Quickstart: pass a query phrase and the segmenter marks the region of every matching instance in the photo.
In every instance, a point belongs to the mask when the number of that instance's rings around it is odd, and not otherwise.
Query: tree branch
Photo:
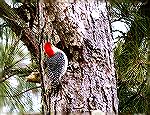
[[[1,0],[0,5],[0,17],[4,19],[8,24],[9,26],[12,30],[13,31],[15,32],[17,36],[19,36],[22,30],[22,34],[23,34],[21,38],[21,41],[24,42],[28,49],[31,53],[31,55],[35,57],[39,57],[39,53],[38,44],[35,39],[32,35],[31,31],[27,25],[24,20],[23,20],[17,15],[16,11],[12,8],[3,0]]]
[[[0,9],[1,13],[0,16],[8,20],[14,21],[12,22],[19,26],[23,28],[27,25],[26,24],[25,21],[20,18],[16,13],[16,11],[11,8],[4,0],[1,0],[0,5]]]

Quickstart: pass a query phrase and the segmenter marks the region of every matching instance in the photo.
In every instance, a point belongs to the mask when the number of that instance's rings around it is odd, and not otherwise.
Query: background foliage
[[[27,76],[34,70],[35,66],[34,67],[32,63],[31,65],[31,57],[29,52],[24,44],[20,41],[20,37],[16,36],[14,32],[10,29],[6,22],[2,20],[3,23],[1,23],[0,28],[1,32],[0,35],[0,110],[5,106],[9,112],[17,111],[18,112],[22,112],[25,110],[30,111],[34,111],[32,110],[33,106],[33,103],[31,93],[32,90],[32,94],[34,90],[34,93],[38,91],[36,87],[37,87],[36,84],[27,83],[25,80],[26,75]],[[28,89],[32,89],[31,91]]]
[[[126,32],[119,30],[113,30],[114,32],[118,32],[121,34],[115,38],[117,42],[116,41],[116,46],[114,50],[115,56],[115,64],[118,88],[119,108],[119,112],[140,113],[150,112],[150,92],[149,87],[150,89],[149,79],[150,75],[149,66],[150,66],[149,51],[150,50],[148,47],[150,46],[149,42],[150,38],[150,19],[148,14],[147,16],[147,11],[150,11],[150,2],[148,1],[142,1],[122,0],[120,1],[116,0],[112,0],[112,7],[111,11],[112,15],[112,24],[116,22],[117,21],[123,23],[127,26],[127,32]],[[147,10],[147,6],[148,4],[149,8]]]
[[[150,2],[147,0],[109,0],[111,7],[110,6],[111,23],[113,24],[116,22],[124,23],[127,27],[127,31],[117,30],[113,29],[113,33],[118,32],[120,35],[114,38],[116,42],[114,51],[115,57],[115,63],[117,82],[118,86],[119,108],[119,112],[138,113],[142,113],[146,112],[150,113],[150,67],[150,6]],[[8,110],[9,112],[17,110],[21,112],[26,111],[32,111],[33,107],[32,93],[38,92],[37,84],[25,82],[25,77],[29,75],[31,72],[37,68],[35,63],[31,58],[31,54],[27,49],[23,42],[21,42],[20,38],[9,28],[14,25],[6,22],[1,19],[0,30],[0,109],[5,106],[9,108]],[[32,28],[35,17],[36,7],[36,3],[34,2],[27,5],[22,4],[18,4],[22,2],[18,0],[13,0],[13,8],[18,14],[20,18],[26,22],[30,22],[29,27]],[[26,60],[29,60],[30,63],[26,65]],[[19,5],[16,7],[17,4]]]

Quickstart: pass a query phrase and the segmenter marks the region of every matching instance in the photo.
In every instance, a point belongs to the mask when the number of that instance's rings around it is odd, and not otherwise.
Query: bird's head
[[[50,57],[54,56],[55,53],[53,49],[53,45],[49,42],[46,42],[44,45],[44,51],[48,57]]]

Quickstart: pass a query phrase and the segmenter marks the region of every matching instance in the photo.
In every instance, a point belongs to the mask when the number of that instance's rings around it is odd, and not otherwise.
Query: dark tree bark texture
[[[93,110],[99,110],[105,112],[116,113],[118,110],[118,103],[116,83],[113,56],[113,48],[112,50],[113,42],[112,37],[110,29],[109,18],[106,7],[106,3],[101,1],[92,1],[90,2],[58,3],[59,2],[53,3],[49,2],[47,6],[48,6],[48,14],[51,18],[52,25],[58,36],[60,41],[63,41],[63,45],[70,49],[67,53],[69,60],[69,64],[68,69],[66,73],[62,78],[62,89],[58,96],[59,97],[51,98],[50,96],[50,101],[48,101],[52,111],[63,112],[67,112],[65,113],[72,112],[90,112]]]

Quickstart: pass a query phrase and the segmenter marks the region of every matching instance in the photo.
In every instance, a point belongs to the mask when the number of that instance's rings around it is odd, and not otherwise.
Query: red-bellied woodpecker
[[[46,55],[46,56],[45,60],[44,60],[47,66],[47,70],[46,73],[47,77],[48,81],[47,79],[48,91],[50,87],[50,91],[52,95],[53,93],[54,97],[56,93],[57,94],[61,85],[60,79],[65,73],[67,69],[68,64],[68,60],[66,54],[61,50],[56,47],[49,42],[46,42],[44,45],[44,51]]]

